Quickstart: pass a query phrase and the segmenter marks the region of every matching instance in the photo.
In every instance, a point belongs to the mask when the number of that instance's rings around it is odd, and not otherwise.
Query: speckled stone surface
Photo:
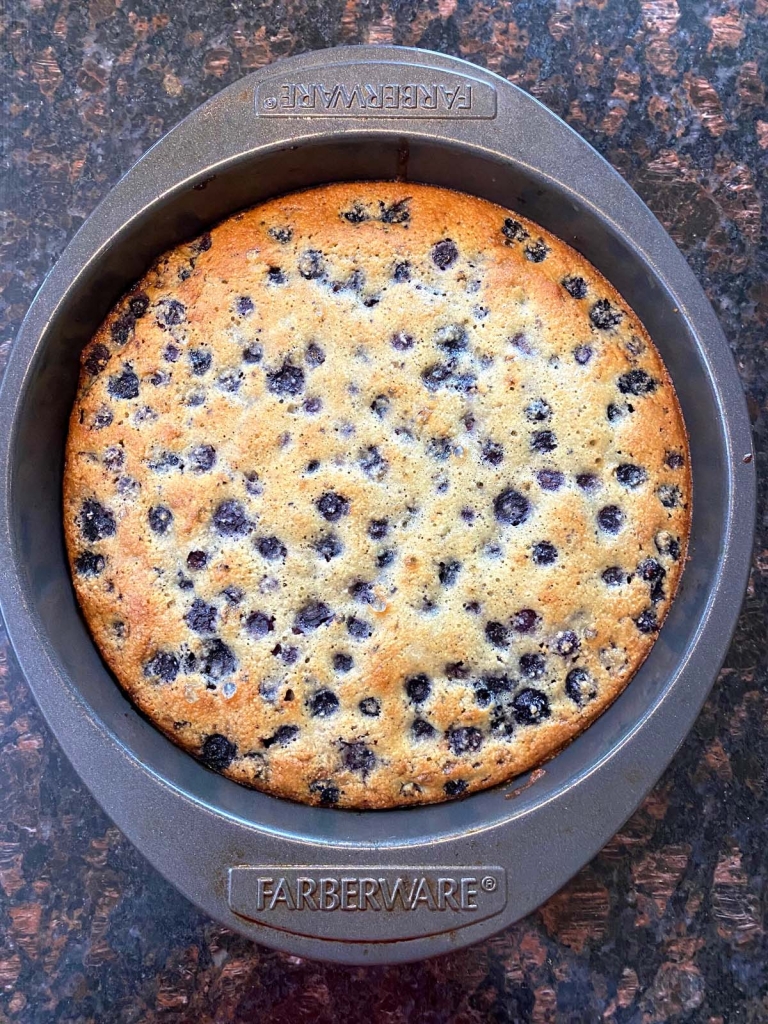
[[[528,89],[582,133],[632,184],[671,232],[704,284],[733,348],[749,398],[762,480],[758,540],[744,613],[727,664],[691,736],[646,803],[597,858],[537,913],[488,942],[446,958],[397,968],[350,969],[304,961],[255,946],[202,916],[149,866],[102,814],[63,758],[42,721],[0,629],[0,1022],[358,1022],[613,1022],[619,1024],[768,1022],[767,848],[768,802],[768,494],[768,251],[763,240],[768,162],[768,0],[520,0],[253,0],[204,0],[170,6],[154,0],[7,0],[0,8],[0,59],[3,163],[0,184],[0,373],[21,318],[38,284],[83,219],[143,151],[196,105],[253,68],[306,49],[361,42],[419,45],[463,56]]]

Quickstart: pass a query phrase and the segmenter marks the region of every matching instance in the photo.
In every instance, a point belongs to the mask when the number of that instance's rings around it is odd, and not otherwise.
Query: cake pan
[[[716,677],[735,626],[746,583],[754,527],[755,485],[750,432],[743,395],[726,340],[698,283],[674,244],[635,193],[586,142],[534,99],[495,75],[453,58],[414,49],[351,47],[311,53],[265,68],[220,92],[154,146],[116,186],[76,235],[40,289],[21,328],[0,390],[0,599],[12,644],[40,707],[69,759],[105,810],[148,859],[190,899],[217,919],[262,943],[300,955],[357,964],[405,961],[438,954],[478,941],[533,910],[597,852],[633,811],[680,745]],[[288,191],[333,180],[397,178],[456,188],[521,211],[582,252],[615,285],[644,321],[674,380],[690,435],[694,498],[690,556],[676,600],[648,659],[622,695],[596,723],[540,771],[457,803],[390,811],[351,812],[297,805],[242,787],[209,771],[163,737],[127,701],[102,662],[76,606],[65,555],[61,522],[61,478],[67,419],[75,393],[79,353],[112,304],[158,254],[240,208]]]

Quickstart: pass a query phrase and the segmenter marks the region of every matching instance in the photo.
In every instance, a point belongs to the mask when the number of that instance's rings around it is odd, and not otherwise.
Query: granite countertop
[[[3,172],[0,188],[0,373],[23,314],[41,280],[76,229],[123,172],[159,137],[199,103],[252,69],[307,49],[358,42],[416,45],[464,56],[532,92],[593,144],[639,192],[674,237],[707,290],[734,351],[749,400],[762,480],[756,552],[744,612],[725,667],[691,735],[647,801],[597,858],[539,911],[489,941],[445,958],[394,968],[345,968],[303,960],[258,947],[201,915],[150,867],[101,812],[65,760],[40,717],[0,627],[0,1022],[381,1022],[593,1022],[768,1022],[767,856],[768,768],[768,517],[766,506],[768,411],[768,249],[761,245],[768,170],[768,0],[203,0],[170,6],[155,0],[8,0],[0,9]]]

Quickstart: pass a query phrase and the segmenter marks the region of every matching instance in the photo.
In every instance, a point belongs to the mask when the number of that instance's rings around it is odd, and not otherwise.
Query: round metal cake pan
[[[744,593],[752,544],[756,498],[751,439],[745,403],[728,346],[701,288],[676,247],[641,200],[592,148],[538,102],[500,78],[454,58],[412,49],[353,47],[311,53],[265,68],[219,93],[155,145],[119,183],[80,229],[40,289],[19,332],[0,392],[0,598],[12,645],[45,717],[75,768],[109,815],[157,868],[204,911],[262,943],[301,955],[358,964],[413,960],[455,949],[485,937],[533,910],[594,855],[623,823],[657,779],[690,728],[725,657]],[[645,322],[673,377],[690,435],[694,504],[689,560],[675,602],[650,656],[620,698],[591,728],[534,775],[451,804],[391,811],[350,812],[297,805],[244,788],[207,770],[157,732],[128,702],[105,667],[78,612],[65,558],[61,520],[62,463],[68,416],[75,394],[79,353],[113,303],[158,254],[236,210],[282,193],[329,181],[390,178],[449,186],[521,211],[579,250],[609,278]]]

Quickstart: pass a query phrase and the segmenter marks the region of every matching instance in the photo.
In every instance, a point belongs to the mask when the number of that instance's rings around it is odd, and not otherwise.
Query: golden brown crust
[[[616,291],[579,254],[535,225],[483,200],[426,186],[351,182],[286,196],[229,219],[198,240],[163,256],[113,311],[83,354],[81,378],[68,438],[64,487],[65,532],[77,595],[103,657],[135,703],[174,741],[237,781],[298,801],[375,808],[437,801],[503,782],[546,758],[586,727],[614,700],[646,657],[676,589],[685,559],[691,495],[687,438],[673,386],[646,332]]]

